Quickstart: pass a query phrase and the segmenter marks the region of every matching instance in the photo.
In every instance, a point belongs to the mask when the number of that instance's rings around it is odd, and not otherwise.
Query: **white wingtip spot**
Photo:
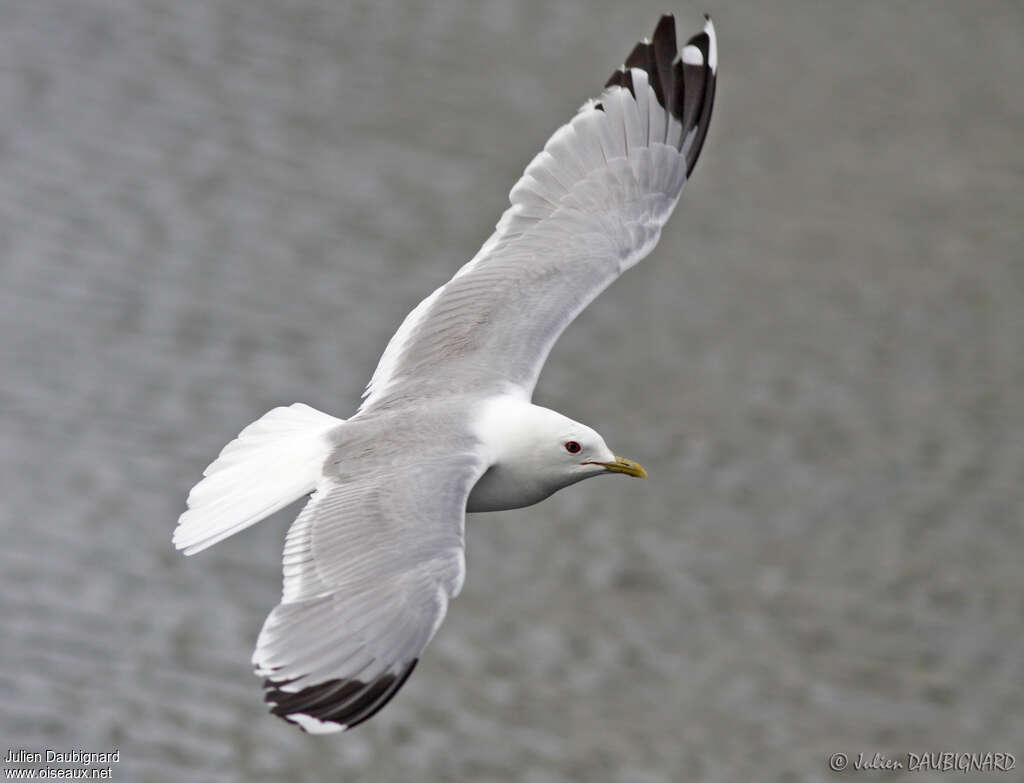
[[[346,725],[332,722],[323,721],[311,716],[299,713],[287,714],[286,719],[294,722],[299,725],[302,729],[311,734],[326,734],[344,731],[348,728]]]
[[[715,29],[710,16],[706,16],[706,21],[704,27],[704,31],[709,35],[709,44],[708,65],[713,73],[717,73],[717,45]]]
[[[684,64],[698,66],[703,65],[704,62],[703,55],[699,48],[693,45],[688,45],[683,48],[680,56]]]

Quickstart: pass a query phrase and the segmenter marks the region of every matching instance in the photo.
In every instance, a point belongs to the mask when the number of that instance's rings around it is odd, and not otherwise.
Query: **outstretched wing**
[[[668,14],[660,19],[651,40],[639,43],[596,100],[588,101],[571,121],[557,130],[509,194],[511,205],[480,252],[451,279],[412,311],[390,342],[364,394],[363,411],[387,407],[406,397],[421,399],[460,392],[531,394],[544,362],[559,334],[596,295],[653,249],[699,156],[708,127],[715,93],[718,49],[711,21],[680,50],[676,45],[674,19]]]
[[[281,603],[267,616],[252,659],[258,675],[265,677],[266,698],[273,713],[315,734],[343,730],[367,720],[387,703],[407,679],[446,613],[448,602],[461,588],[465,573],[463,539],[466,496],[487,466],[469,437],[433,443],[425,437],[417,438],[415,426],[401,428],[406,434],[400,441],[388,439],[388,425],[370,418],[344,424],[338,431],[339,443],[312,498],[288,532],[284,552],[284,585]]]

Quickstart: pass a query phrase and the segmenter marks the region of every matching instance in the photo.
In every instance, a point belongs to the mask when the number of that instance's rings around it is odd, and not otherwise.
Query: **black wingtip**
[[[660,38],[671,37],[674,42],[675,38],[675,22],[674,15],[670,13],[665,13],[660,18],[656,25],[651,40],[656,41]]]
[[[710,14],[704,14],[705,23],[703,31],[691,37],[681,49],[677,44],[674,15],[663,13],[656,25],[650,41],[645,40],[638,43],[629,54],[623,67],[615,71],[605,87],[625,87],[636,97],[631,71],[635,68],[645,72],[659,104],[682,125],[680,146],[686,146],[687,176],[692,172],[706,137],[713,104],[717,77],[717,45],[714,38],[715,33]],[[687,47],[694,47],[688,54]]]
[[[264,680],[265,701],[272,705],[269,712],[300,727],[304,731],[310,731],[310,726],[323,726],[322,732],[351,729],[372,717],[390,701],[412,673],[419,660],[414,659],[397,672],[390,671],[367,682],[356,678],[346,679],[334,678],[293,692],[282,689],[291,681],[278,681],[268,678]]]
[[[642,41],[637,43],[624,62],[626,68],[646,68],[648,60],[646,50],[647,44]]]
[[[623,67],[613,72],[605,84],[605,88],[617,86],[624,86],[625,71]]]

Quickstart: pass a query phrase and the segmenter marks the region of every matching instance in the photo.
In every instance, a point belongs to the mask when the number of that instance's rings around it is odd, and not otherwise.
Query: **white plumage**
[[[174,545],[190,555],[242,530],[306,494],[314,494],[288,532],[283,552],[283,598],[266,619],[252,659],[274,713],[314,734],[342,730],[366,720],[384,706],[410,674],[465,581],[464,512],[512,508],[538,502],[559,489],[589,477],[610,473],[646,476],[640,465],[614,455],[595,430],[529,402],[543,363],[559,334],[596,295],[653,249],[701,150],[710,119],[717,73],[717,46],[711,21],[679,51],[672,16],[664,16],[650,39],[639,43],[597,99],[587,101],[571,121],[557,130],[510,192],[510,205],[477,255],[408,315],[386,348],[355,415],[346,421],[298,404],[271,410],[227,445],[191,493],[174,535]]]
[[[331,446],[326,434],[344,421],[300,403],[291,406],[275,408],[242,430],[237,438],[224,447],[217,459],[204,472],[205,478],[192,488],[187,501],[189,510],[182,514],[173,537],[174,545],[189,555],[201,551],[265,518],[290,503],[313,491]]]

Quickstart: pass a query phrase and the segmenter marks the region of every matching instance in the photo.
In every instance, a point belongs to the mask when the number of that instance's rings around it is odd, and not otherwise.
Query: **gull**
[[[614,455],[596,430],[531,402],[538,375],[559,334],[604,288],[652,251],[695,166],[710,123],[717,72],[717,44],[711,20],[680,49],[672,15],[664,15],[649,38],[638,43],[601,92],[556,131],[510,192],[510,205],[477,255],[411,311],[389,342],[354,415],[346,421],[302,404],[275,408],[242,430],[221,452],[191,492],[172,538],[177,549],[192,555],[256,523],[303,496],[312,495],[285,536],[282,598],[263,624],[252,660],[272,713],[310,733],[340,732],[366,721],[387,704],[410,675],[464,583],[464,514],[527,507],[582,479],[611,474],[646,477],[639,463]]]

